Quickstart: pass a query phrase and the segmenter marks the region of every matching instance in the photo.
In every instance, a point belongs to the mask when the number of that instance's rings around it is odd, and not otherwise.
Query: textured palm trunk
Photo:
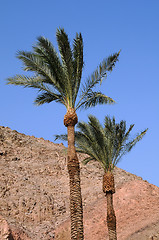
[[[113,196],[112,192],[108,192],[106,193],[107,203],[107,223],[109,238],[109,240],[117,240],[116,227],[116,219],[115,212],[113,206]]]
[[[71,121],[72,117],[71,113],[70,116],[67,110],[67,114],[65,116],[64,120],[64,124],[67,128],[68,140],[68,155],[67,164],[69,176],[70,186],[70,208],[71,228],[71,239],[74,240],[82,240],[84,239],[83,226],[83,214],[82,199],[80,181],[80,168],[78,159],[75,148],[75,136],[74,127],[77,122],[77,118],[75,121]]]
[[[114,209],[113,204],[113,195],[115,192],[114,177],[112,172],[108,171],[107,173],[106,171],[103,177],[103,191],[106,195],[107,201],[107,223],[109,238],[109,240],[117,240],[116,225],[116,218]]]

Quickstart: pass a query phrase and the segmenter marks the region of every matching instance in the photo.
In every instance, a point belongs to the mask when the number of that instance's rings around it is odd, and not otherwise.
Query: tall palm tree
[[[39,94],[35,100],[35,104],[40,105],[45,103],[49,103],[53,101],[63,104],[68,111],[64,117],[64,124],[67,128],[68,138],[68,159],[67,164],[70,181],[70,204],[71,226],[71,239],[83,239],[83,213],[80,180],[80,168],[75,148],[74,137],[74,128],[78,120],[76,112],[79,108],[87,109],[98,104],[109,104],[114,103],[113,99],[105,95],[99,91],[94,91],[94,87],[107,77],[107,73],[112,71],[113,68],[118,60],[119,54],[120,52],[114,54],[103,60],[103,61],[92,74],[92,75],[85,80],[81,86],[83,66],[84,68],[83,55],[83,41],[81,33],[77,34],[73,42],[73,46],[71,47],[68,37],[64,29],[58,28],[56,34],[57,43],[60,55],[57,52],[51,42],[47,39],[41,36],[37,39],[37,43],[33,46],[33,50],[31,52],[21,51],[18,52],[17,57],[24,63],[24,71],[29,71],[33,73],[33,76],[17,75],[7,79],[7,83],[32,88],[39,90]]]
[[[116,219],[115,212],[113,206],[113,195],[115,192],[114,177],[113,170],[114,168],[124,155],[132,149],[138,141],[140,141],[146,133],[147,129],[136,135],[134,139],[130,138],[130,134],[135,124],[131,125],[126,131],[126,122],[122,120],[119,124],[115,122],[115,118],[111,118],[106,115],[103,127],[95,116],[90,115],[88,124],[84,122],[78,122],[77,128],[80,130],[75,133],[76,149],[79,152],[87,154],[87,156],[84,160],[85,165],[92,160],[97,161],[100,163],[104,170],[103,181],[103,191],[106,195],[107,201],[107,224],[109,236],[109,240],[117,240],[116,227]],[[56,137],[61,139],[66,140],[67,135],[56,135]]]

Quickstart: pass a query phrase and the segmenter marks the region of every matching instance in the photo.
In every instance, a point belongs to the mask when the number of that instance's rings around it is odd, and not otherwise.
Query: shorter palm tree
[[[107,201],[107,224],[109,236],[109,240],[117,240],[116,227],[116,219],[115,212],[113,206],[113,195],[115,192],[114,176],[113,172],[114,168],[124,155],[128,152],[135,146],[138,141],[140,141],[147,131],[147,129],[143,131],[139,134],[137,134],[135,138],[130,138],[130,134],[135,124],[130,125],[127,131],[125,121],[121,121],[119,124],[115,122],[115,118],[111,118],[106,115],[103,127],[95,116],[90,115],[88,123],[82,122],[78,122],[77,128],[80,130],[75,133],[76,146],[77,151],[83,153],[87,154],[87,156],[84,160],[84,165],[93,160],[98,161],[104,169],[103,182],[103,191],[106,195]],[[66,135],[58,135],[55,137],[60,139],[67,140]]]

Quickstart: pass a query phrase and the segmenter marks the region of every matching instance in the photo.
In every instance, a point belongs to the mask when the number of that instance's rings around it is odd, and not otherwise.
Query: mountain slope
[[[67,239],[67,234],[69,237],[69,182],[66,164],[67,149],[61,144],[55,144],[49,141],[22,134],[5,127],[0,127],[0,213],[7,221],[11,227],[12,233],[21,231],[32,240],[49,240],[54,239],[55,229],[56,231],[56,239]],[[115,168],[115,178],[117,191],[114,196],[114,201],[117,218],[117,227],[118,235],[120,240],[136,239],[147,240],[159,233],[159,188],[148,183],[136,176],[126,172],[123,169]],[[107,232],[105,225],[106,209],[106,204],[104,195],[102,192],[102,179],[103,171],[98,164],[91,163],[86,167],[81,164],[81,183],[84,209],[85,235],[85,240],[103,239]],[[14,240],[18,239],[18,232],[12,236]],[[79,159],[83,160],[83,155],[79,154]],[[21,240],[25,240],[22,236]]]

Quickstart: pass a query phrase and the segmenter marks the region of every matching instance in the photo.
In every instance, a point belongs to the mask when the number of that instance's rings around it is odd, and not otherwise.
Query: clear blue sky
[[[82,0],[78,1],[74,0],[16,0],[12,1],[8,0],[0,0],[0,28],[1,32],[0,45],[0,119],[0,125],[9,127],[25,134],[40,137],[54,141],[54,134],[65,133],[66,129],[63,125],[63,118],[66,111],[64,107],[56,103],[46,104],[37,108],[33,103],[34,99],[37,94],[36,90],[13,86],[6,86],[5,79],[14,75],[23,73],[21,62],[15,57],[17,50],[31,50],[32,45],[35,43],[38,36],[42,35],[50,39],[57,48],[55,35],[57,27],[64,27],[71,40],[75,37],[76,32],[81,32],[84,40],[84,56],[85,66],[83,75],[83,79],[93,72],[102,59],[121,49],[120,60],[113,71],[102,85],[102,91],[107,95],[113,98],[117,103],[115,106],[102,106],[90,109],[90,111],[78,112],[79,120],[87,121],[87,115],[91,113],[96,115],[102,123],[105,115],[115,116],[117,121],[126,120],[128,125],[135,123],[135,133],[148,127],[149,131],[142,141],[136,145],[132,152],[125,156],[118,166],[130,172],[140,176],[151,183],[159,186],[159,159],[158,155],[159,141],[159,63],[159,1],[137,0],[132,1],[122,0],[116,0],[112,1],[102,0],[95,1],[89,0]]]

